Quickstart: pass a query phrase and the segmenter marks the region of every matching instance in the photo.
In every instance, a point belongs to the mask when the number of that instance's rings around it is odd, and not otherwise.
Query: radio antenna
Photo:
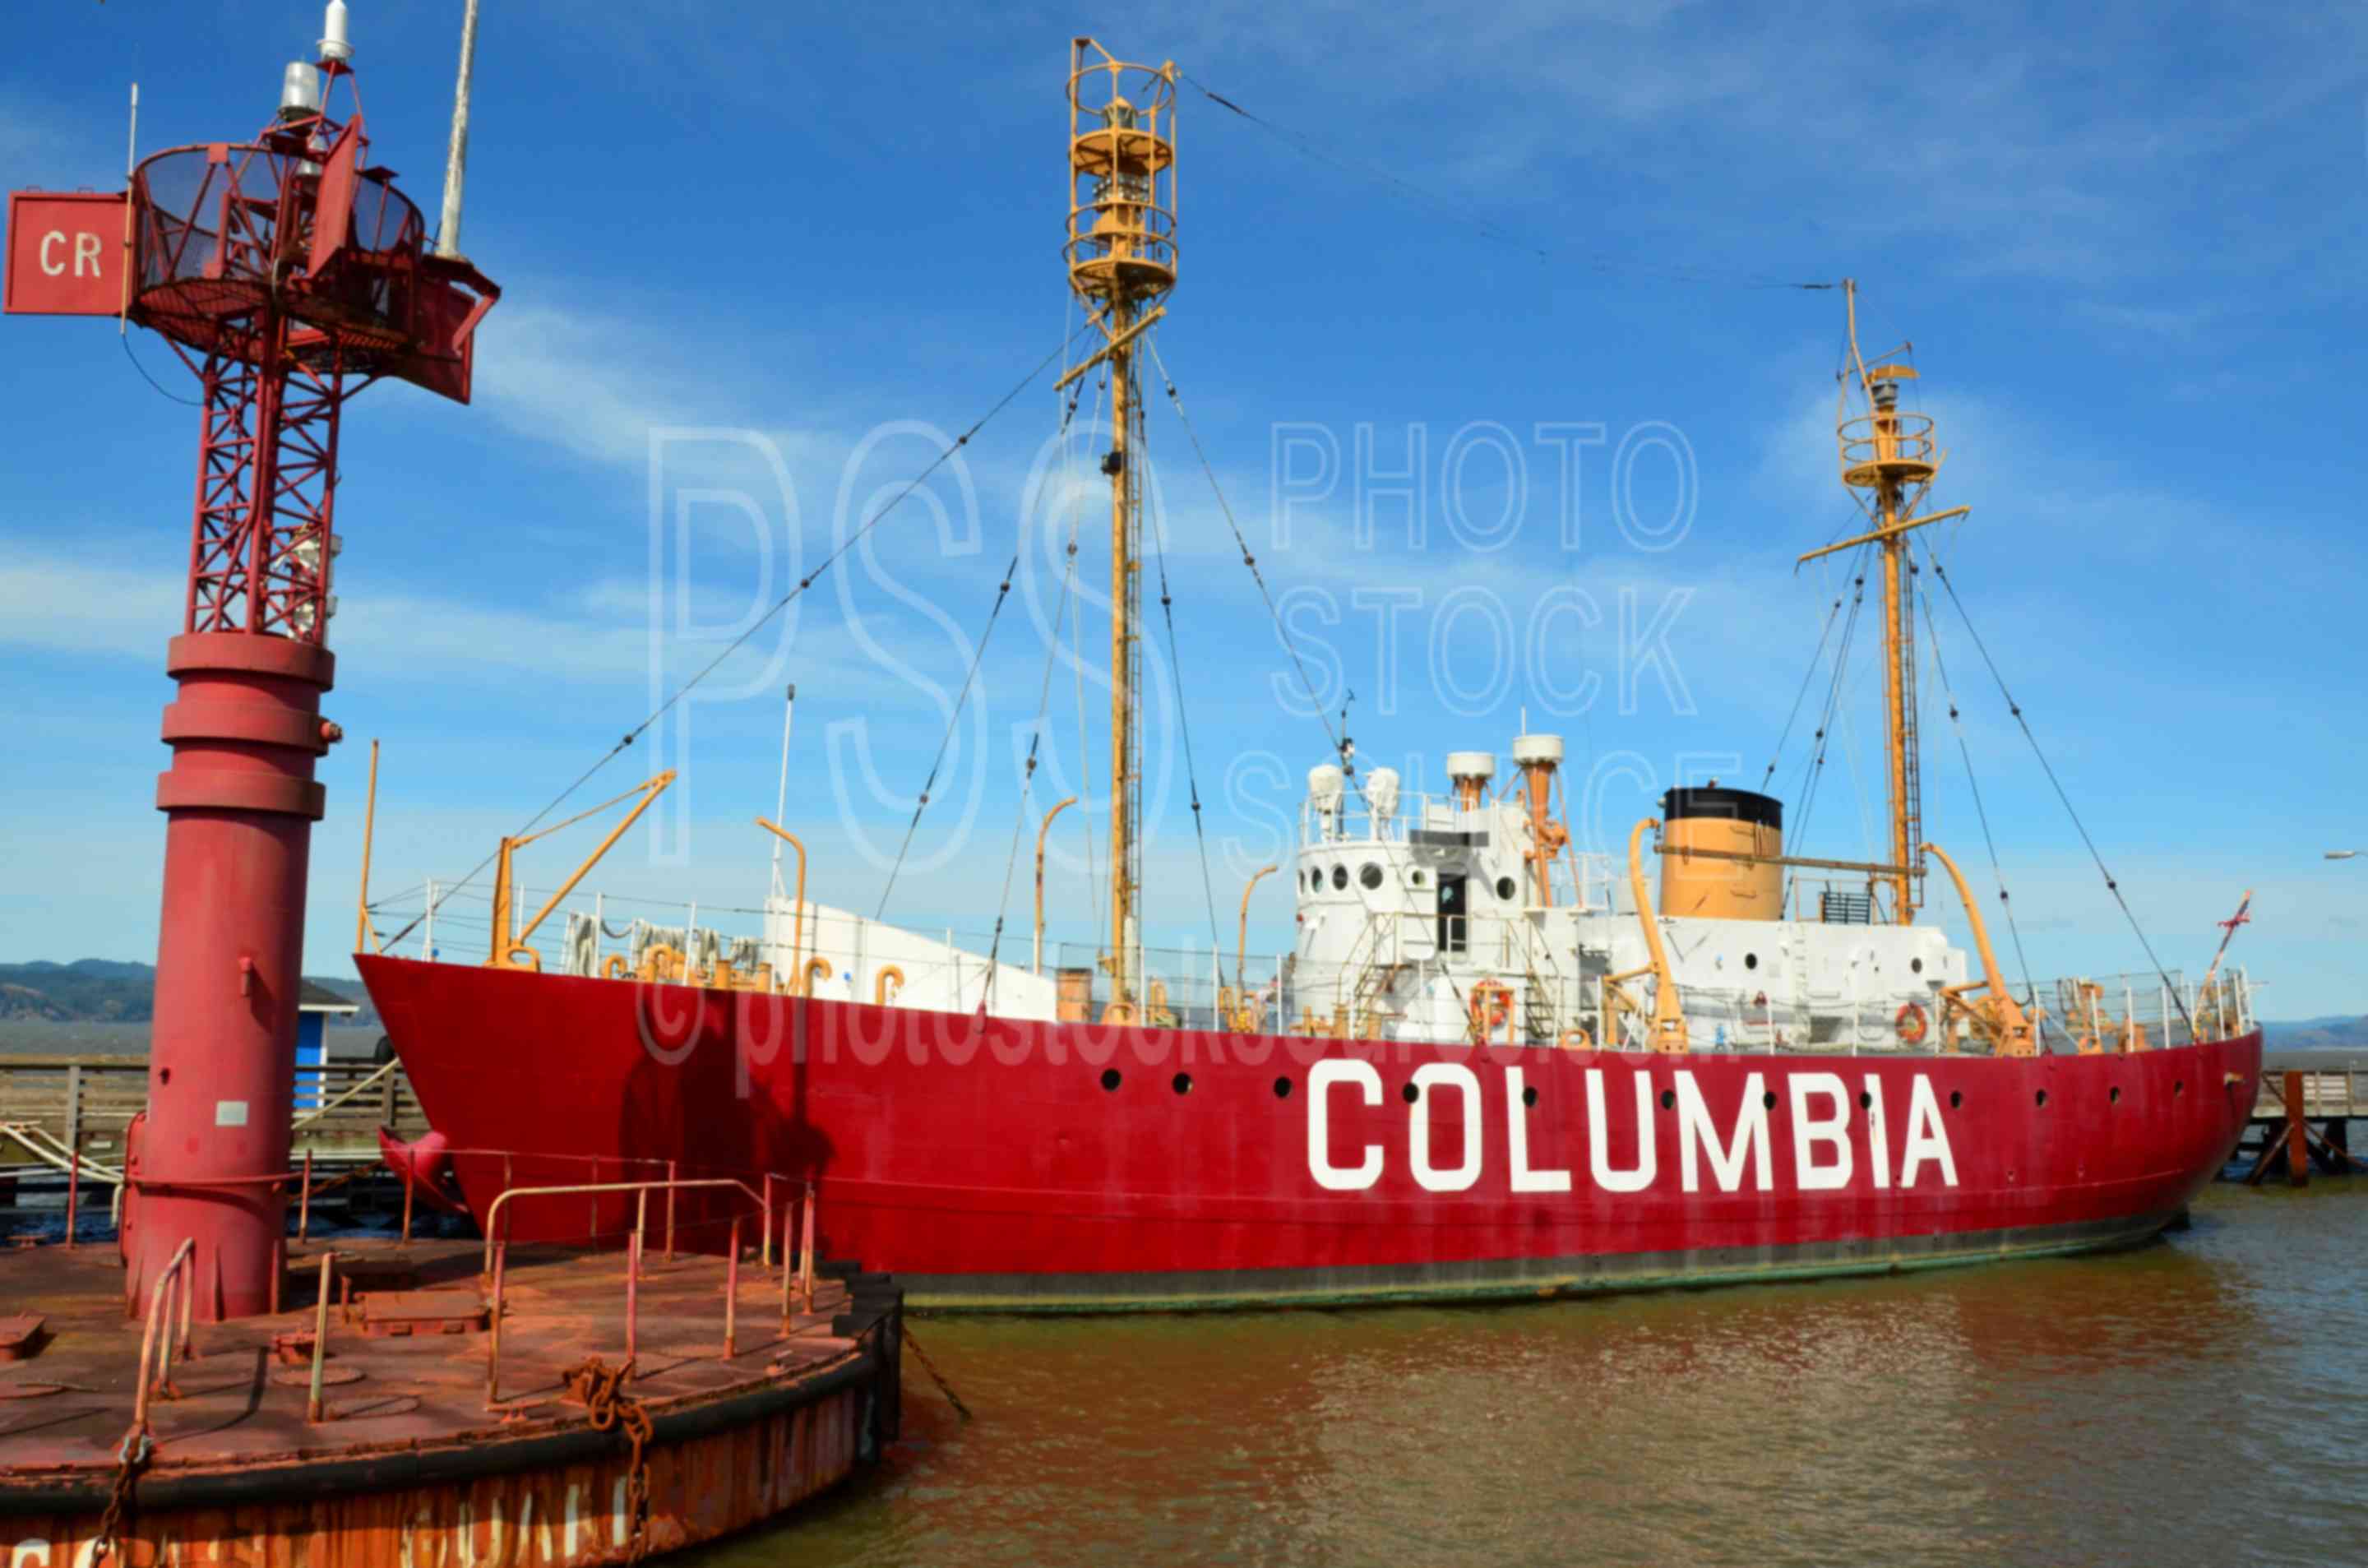
[[[466,159],[471,88],[478,9],[477,0],[465,0],[457,77],[437,250],[438,256],[458,259]]]

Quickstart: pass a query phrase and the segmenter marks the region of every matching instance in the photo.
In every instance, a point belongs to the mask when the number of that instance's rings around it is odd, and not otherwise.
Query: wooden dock
[[[146,1103],[148,1065],[144,1056],[26,1055],[0,1057],[0,1178],[66,1170],[73,1151],[79,1151],[85,1174],[105,1182],[120,1172],[125,1127]],[[297,1069],[291,1156],[301,1161],[308,1153],[316,1164],[348,1165],[379,1160],[378,1129],[384,1127],[405,1141],[424,1133],[428,1126],[399,1063],[334,1062]]]
[[[2335,1064],[2289,1060],[2266,1062],[2248,1128],[2236,1153],[2250,1160],[2244,1181],[2257,1187],[2283,1162],[2289,1186],[2305,1186],[2313,1168],[2330,1176],[2368,1172],[2368,1165],[2350,1153],[2349,1120],[2368,1116],[2368,1063],[2348,1061]]]

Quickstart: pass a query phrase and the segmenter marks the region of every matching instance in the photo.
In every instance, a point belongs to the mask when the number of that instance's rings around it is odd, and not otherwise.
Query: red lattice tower
[[[268,1311],[282,1267],[309,835],[325,800],[313,767],[339,733],[318,710],[335,674],[329,649],[339,426],[345,401],[376,380],[392,377],[467,403],[473,331],[499,292],[464,259],[430,252],[420,211],[371,165],[339,4],[314,64],[288,67],[279,114],[250,142],[176,147],[140,162],[124,194],[11,194],[6,308],[15,313],[123,316],[165,336],[200,379],[202,408],[184,628],[168,645],[167,669],[179,685],[162,728],[174,757],[155,797],[168,819],[147,1109],[131,1129],[122,1233],[128,1304],[142,1311],[148,1285],[185,1239],[195,1243],[200,1312],[213,1319]],[[327,108],[341,87],[350,106],[339,119]]]

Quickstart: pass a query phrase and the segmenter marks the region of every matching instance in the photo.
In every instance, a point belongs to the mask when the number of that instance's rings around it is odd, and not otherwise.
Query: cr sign
[[[22,191],[10,193],[4,307],[8,313],[114,316],[124,307],[126,195],[122,193],[51,193]]]

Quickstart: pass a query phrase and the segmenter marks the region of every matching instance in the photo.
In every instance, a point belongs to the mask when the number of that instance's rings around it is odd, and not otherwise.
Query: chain
[[[136,1514],[135,1488],[138,1475],[148,1466],[154,1450],[154,1439],[144,1426],[136,1425],[128,1430],[117,1454],[119,1465],[108,1501],[98,1524],[92,1554],[94,1561],[103,1561],[112,1556],[127,1520]]]
[[[911,1350],[951,1404],[965,1422],[973,1418],[973,1413],[956,1392],[949,1381],[928,1355],[907,1324],[900,1324],[903,1341]]]
[[[601,1432],[621,1428],[630,1445],[627,1499],[630,1526],[628,1562],[638,1562],[647,1554],[650,1495],[645,1449],[655,1435],[652,1421],[643,1404],[621,1392],[635,1369],[632,1358],[612,1369],[599,1356],[593,1356],[562,1374],[570,1395],[584,1403],[592,1427]]]

